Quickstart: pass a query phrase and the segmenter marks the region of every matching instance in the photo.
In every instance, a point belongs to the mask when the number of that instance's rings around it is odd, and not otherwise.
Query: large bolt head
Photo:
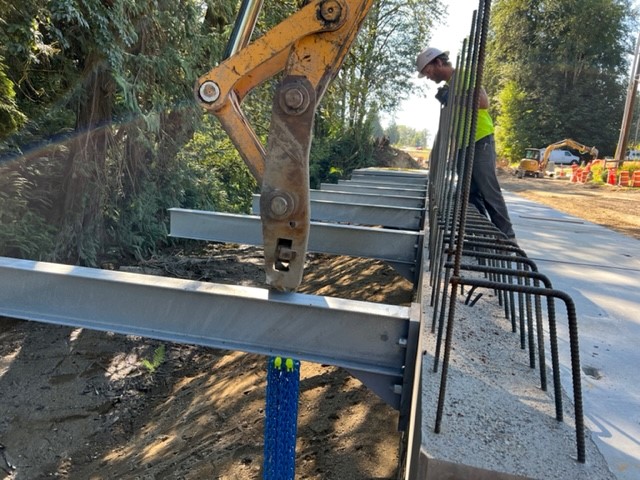
[[[260,197],[260,202],[261,214],[269,218],[276,220],[286,220],[296,208],[296,202],[293,196],[289,192],[275,189],[267,192],[263,191]]]
[[[285,113],[296,116],[304,113],[308,108],[310,104],[309,94],[303,85],[298,82],[292,82],[285,86],[279,95],[279,100],[280,106]]]
[[[332,0],[328,0],[323,2],[320,8],[320,15],[323,20],[327,22],[335,22],[341,17],[342,13],[342,8],[339,2]]]
[[[299,109],[303,105],[304,101],[304,96],[303,92],[296,88],[291,88],[284,93],[284,100],[287,107],[294,109]]]
[[[275,195],[271,200],[270,205],[271,213],[275,216],[280,217],[284,216],[287,212],[289,208],[289,203],[285,197],[280,195]]]
[[[209,80],[202,83],[199,88],[198,92],[201,100],[206,103],[213,103],[219,99],[220,95],[220,87],[214,82]]]

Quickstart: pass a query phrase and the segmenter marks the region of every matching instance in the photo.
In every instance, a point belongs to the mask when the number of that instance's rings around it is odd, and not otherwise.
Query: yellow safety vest
[[[479,109],[477,119],[475,139],[477,141],[485,137],[494,133],[494,127],[492,119],[487,109]]]
[[[486,137],[494,133],[494,125],[491,117],[489,113],[488,109],[478,109],[478,114],[477,118],[475,140],[476,142],[481,139]],[[446,82],[448,86],[451,80]]]

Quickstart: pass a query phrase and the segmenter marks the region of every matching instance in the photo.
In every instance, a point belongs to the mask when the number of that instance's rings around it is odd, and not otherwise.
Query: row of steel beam
[[[360,257],[381,260],[393,267],[402,276],[417,284],[422,269],[424,229],[428,175],[426,171],[415,170],[399,171],[380,169],[363,169],[354,171],[351,180],[344,180],[336,184],[322,184],[321,190],[311,190],[311,224],[308,251],[316,253]],[[251,215],[245,215],[178,209],[171,209],[171,236],[217,242],[234,243],[260,246],[262,242],[259,212],[260,200],[256,194]],[[390,405],[400,411],[400,428],[406,429],[409,416],[415,358],[421,311],[416,303],[405,323],[406,335],[399,341],[404,347],[405,356],[396,365],[395,377],[382,372],[347,369]],[[316,361],[337,365],[334,358],[316,356]],[[340,315],[339,305],[332,300],[332,314]],[[348,334],[351,342],[359,343],[359,333]],[[368,324],[377,324],[377,316],[371,315]],[[385,327],[378,325],[376,331]]]
[[[266,289],[225,285],[0,257],[0,315],[22,319],[141,336],[169,341],[263,354],[267,356],[278,355],[344,367],[388,403],[401,412],[401,428],[407,424],[420,309],[293,293],[282,293]],[[404,209],[424,219],[426,173],[394,175],[395,182],[377,180],[384,172],[358,172],[373,185],[341,184],[333,188],[378,189],[379,193],[363,197],[356,193],[357,202],[346,203],[344,194],[336,193],[335,201],[321,200],[333,205],[336,216],[331,218],[327,209],[322,210],[323,221],[312,222],[310,246],[313,252],[376,258],[387,262],[408,278],[417,278],[424,234],[422,226],[414,222],[411,229],[397,229],[398,210]],[[210,241],[260,245],[260,219],[256,216],[173,209],[171,213],[171,235]],[[416,188],[409,182],[409,190],[422,190],[422,208],[395,206],[392,210],[384,203],[387,196],[393,203],[406,197],[402,183],[404,178],[422,183]],[[362,213],[368,210],[378,212],[361,223],[349,209]],[[367,225],[373,217],[377,226]]]
[[[390,175],[381,170],[362,170],[354,172],[353,180],[334,184],[322,184],[322,190],[311,190],[311,230],[309,242],[309,251],[314,252],[376,259],[388,262],[403,276],[415,282],[420,269],[421,248],[424,232],[426,189],[426,174],[409,173]],[[254,195],[253,215],[241,215],[180,209],[171,209],[171,235],[175,237],[254,245],[262,245],[260,225],[259,195]],[[414,183],[402,184],[403,177],[407,177]],[[416,184],[417,179],[421,181],[423,185]],[[362,178],[366,178],[367,182],[363,183]]]

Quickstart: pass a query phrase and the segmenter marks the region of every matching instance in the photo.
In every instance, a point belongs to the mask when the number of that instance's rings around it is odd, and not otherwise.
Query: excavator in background
[[[525,152],[525,157],[520,162],[515,172],[518,177],[522,178],[526,176],[533,176],[542,178],[550,165],[549,159],[553,151],[561,148],[566,147],[579,151],[580,154],[587,154],[591,155],[593,160],[597,159],[599,153],[596,147],[588,147],[571,139],[565,139],[558,142],[551,144],[544,149],[538,149],[528,148]]]
[[[526,148],[524,157],[521,160],[515,172],[518,177],[522,178],[526,175],[538,176],[539,177],[544,175],[544,170],[540,171],[539,167],[543,149],[535,148]]]
[[[217,117],[261,187],[260,206],[264,247],[266,282],[272,288],[283,291],[294,291],[302,280],[310,226],[309,173],[309,156],[314,116],[317,107],[330,82],[332,82],[375,0],[309,0],[295,13],[251,43],[249,43],[263,0],[243,0],[223,62],[198,79],[195,86],[195,99],[204,109]],[[282,71],[283,76],[274,94],[270,129],[265,149],[241,109],[241,101],[253,89]]]

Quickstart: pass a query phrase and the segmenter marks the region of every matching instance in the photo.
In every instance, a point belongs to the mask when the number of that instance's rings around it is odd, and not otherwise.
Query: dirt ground
[[[151,340],[0,318],[0,478],[21,479],[61,478],[76,479],[261,479],[266,378],[266,358],[256,355],[159,342]],[[397,414],[346,372],[334,367],[303,362],[301,372],[296,479],[395,479],[400,441]],[[311,257],[301,292],[377,302],[408,305],[412,298],[412,285],[380,262],[318,255]],[[258,248],[217,244],[200,251],[178,252],[125,269],[223,283],[263,286],[262,255]],[[165,350],[160,365],[152,373],[143,360],[151,361],[161,344]]]
[[[607,185],[596,185],[592,183],[571,183],[569,177],[569,169],[565,169],[565,176],[539,178],[527,177],[519,179],[508,169],[501,169],[499,173],[499,180],[502,188],[531,200],[550,206],[556,209],[575,216],[612,229],[626,235],[640,239],[640,188],[623,187]]]
[[[266,375],[266,359],[256,355],[231,352],[0,318],[0,479],[256,479],[261,478]],[[341,369],[303,362],[302,370],[296,467],[297,479],[396,479],[400,438],[397,429],[398,414]],[[640,239],[639,190],[578,185],[559,179],[518,179],[505,170],[499,176],[504,189]],[[310,257],[301,292],[407,306],[414,298],[411,284],[377,261],[316,255]],[[134,271],[215,282],[263,286],[262,257],[259,248],[212,244],[195,251],[179,251],[127,268]],[[153,360],[156,351],[157,369],[144,364]]]

